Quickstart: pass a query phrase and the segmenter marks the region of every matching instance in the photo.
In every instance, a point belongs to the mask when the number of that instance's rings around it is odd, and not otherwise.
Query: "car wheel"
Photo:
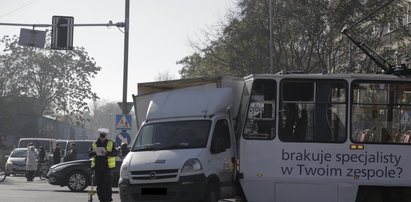
[[[0,182],[4,181],[6,177],[6,173],[4,169],[0,167]]]
[[[84,190],[88,185],[88,179],[87,174],[81,171],[75,171],[71,173],[70,173],[67,178],[67,185],[70,190],[74,192],[79,192]]]

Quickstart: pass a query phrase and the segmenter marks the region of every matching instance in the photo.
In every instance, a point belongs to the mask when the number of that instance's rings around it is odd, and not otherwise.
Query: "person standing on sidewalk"
[[[28,182],[31,181],[33,181],[35,173],[37,169],[37,157],[35,147],[33,144],[30,144],[28,148],[28,150],[26,156],[26,172],[27,170],[26,177]]]
[[[100,202],[108,202],[112,201],[112,171],[116,166],[116,156],[118,155],[118,151],[114,142],[108,139],[107,136],[109,134],[109,130],[105,128],[98,129],[99,137],[97,141],[93,143],[89,151],[89,155],[92,159],[91,166],[95,173],[95,177],[97,188],[97,194]]]

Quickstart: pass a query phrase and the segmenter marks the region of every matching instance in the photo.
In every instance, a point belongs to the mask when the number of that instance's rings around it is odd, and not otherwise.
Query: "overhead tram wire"
[[[0,18],[2,18],[11,14],[18,11],[19,10],[24,8],[40,0],[34,0],[30,2],[25,5],[19,7],[9,12],[2,15],[0,15]]]

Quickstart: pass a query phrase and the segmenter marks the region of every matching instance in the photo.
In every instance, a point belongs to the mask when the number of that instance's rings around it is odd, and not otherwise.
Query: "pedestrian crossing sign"
[[[401,116],[400,125],[403,126],[411,126],[411,111],[407,111],[403,110],[405,111],[401,111]]]
[[[124,115],[116,115],[116,129],[119,130],[130,130],[131,128],[131,115],[126,114]]]

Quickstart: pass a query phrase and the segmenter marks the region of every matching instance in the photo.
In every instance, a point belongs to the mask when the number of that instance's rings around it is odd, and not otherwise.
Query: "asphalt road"
[[[9,176],[2,182],[0,182],[0,201],[11,202],[65,202],[88,202],[88,192],[92,187],[88,187],[85,191],[81,192],[72,192],[66,187],[62,187],[49,184],[47,180],[42,181],[37,176],[33,182],[26,182],[26,178],[24,177]],[[113,187],[113,201],[120,202],[120,199],[118,193],[118,188]],[[98,201],[97,195],[93,195],[93,201]]]
[[[26,178],[22,176],[9,176],[2,182],[0,182],[0,201],[9,202],[88,202],[88,191],[92,190],[89,186],[85,191],[81,192],[72,192],[66,187],[62,187],[54,185],[50,185],[47,180],[40,180],[37,176],[33,182],[26,182]],[[120,198],[118,192],[118,188],[113,187],[113,202],[120,202]],[[220,202],[231,202],[236,201],[233,199],[229,199],[225,200],[220,200]],[[98,201],[97,195],[93,195],[93,201]]]

